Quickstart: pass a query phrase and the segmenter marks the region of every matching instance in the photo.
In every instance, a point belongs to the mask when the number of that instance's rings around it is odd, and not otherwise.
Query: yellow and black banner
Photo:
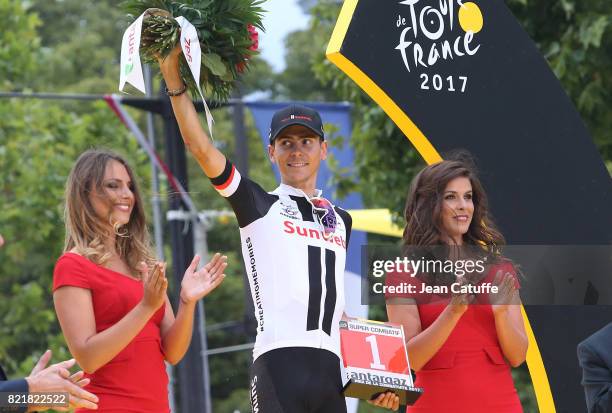
[[[551,246],[537,258],[547,270],[527,281],[537,297],[525,302],[524,313],[529,340],[527,362],[541,412],[577,412],[586,410],[576,349],[579,342],[612,320],[612,272],[605,272],[610,265],[609,247],[612,243],[612,182],[602,160],[579,115],[541,54],[502,0],[345,0],[327,52],[328,58],[350,77],[387,113],[428,163],[439,162],[448,151],[463,149],[474,155],[491,205],[492,213],[508,242],[514,245]],[[590,271],[586,258],[592,259],[598,271]]]

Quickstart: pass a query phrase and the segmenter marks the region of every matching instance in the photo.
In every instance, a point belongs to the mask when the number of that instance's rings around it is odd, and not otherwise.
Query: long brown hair
[[[143,205],[133,171],[125,160],[117,154],[107,150],[99,149],[92,149],[84,152],[78,159],[72,169],[66,182],[64,215],[66,232],[64,252],[75,249],[78,253],[96,264],[103,265],[111,258],[113,252],[106,249],[104,242],[114,231],[116,249],[121,259],[125,261],[135,276],[141,276],[137,268],[139,262],[144,261],[149,266],[156,262],[150,246],[150,239],[147,227]],[[104,222],[97,216],[89,197],[92,192],[102,196],[106,193],[102,186],[106,168],[109,162],[115,160],[125,167],[133,185],[132,191],[135,203],[128,223],[122,226],[112,222]]]
[[[472,197],[474,205],[474,212],[468,231],[463,237],[464,243],[474,245],[481,245],[492,254],[498,246],[505,244],[503,236],[496,228],[488,212],[488,199],[472,165],[465,161],[457,160],[445,160],[426,167],[417,174],[413,180],[409,192],[404,213],[406,225],[403,235],[403,246],[431,246],[444,244],[441,214],[442,210],[444,190],[449,182],[458,177],[465,177],[470,180],[472,188]]]

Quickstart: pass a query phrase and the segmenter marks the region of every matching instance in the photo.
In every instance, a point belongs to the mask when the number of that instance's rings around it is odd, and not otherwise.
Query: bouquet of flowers
[[[200,85],[204,91],[214,99],[223,101],[229,98],[236,80],[241,73],[248,69],[248,60],[258,52],[258,29],[263,30],[262,19],[263,10],[260,6],[264,0],[194,0],[188,1],[152,0],[125,0],[122,5],[132,22],[146,12],[142,24],[142,32],[140,42],[140,49],[145,62],[156,62],[156,55],[164,57],[178,44],[181,36],[179,23],[176,18],[181,16],[195,27],[201,52]],[[184,55],[182,55],[180,67],[181,73],[187,87],[194,93],[198,89]]]

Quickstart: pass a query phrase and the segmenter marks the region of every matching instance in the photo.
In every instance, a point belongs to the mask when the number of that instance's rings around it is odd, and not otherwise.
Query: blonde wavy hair
[[[103,242],[114,232],[117,253],[127,264],[135,276],[140,278],[140,273],[137,269],[138,263],[144,261],[149,267],[155,263],[155,258],[152,252],[149,233],[147,228],[143,205],[133,171],[124,159],[117,154],[107,150],[99,149],[86,150],[79,156],[68,177],[65,190],[65,208],[64,213],[66,234],[64,252],[74,250],[82,256],[99,265],[104,265],[113,255],[113,251],[108,251]],[[133,185],[134,205],[129,222],[123,226],[113,221],[110,215],[106,223],[96,214],[90,199],[90,194],[94,193],[105,199],[106,190],[102,187],[106,168],[109,162],[114,160],[122,164],[126,169]],[[107,202],[111,201],[106,197]]]

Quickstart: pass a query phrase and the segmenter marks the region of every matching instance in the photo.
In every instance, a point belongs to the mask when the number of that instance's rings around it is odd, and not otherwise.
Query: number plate
[[[349,381],[345,387],[344,392],[345,396],[369,400],[386,391],[391,391],[399,395],[401,404],[413,404],[424,390],[415,388],[409,366],[403,330],[400,325],[388,324],[366,320],[350,320],[340,322],[341,346],[344,365]]]

